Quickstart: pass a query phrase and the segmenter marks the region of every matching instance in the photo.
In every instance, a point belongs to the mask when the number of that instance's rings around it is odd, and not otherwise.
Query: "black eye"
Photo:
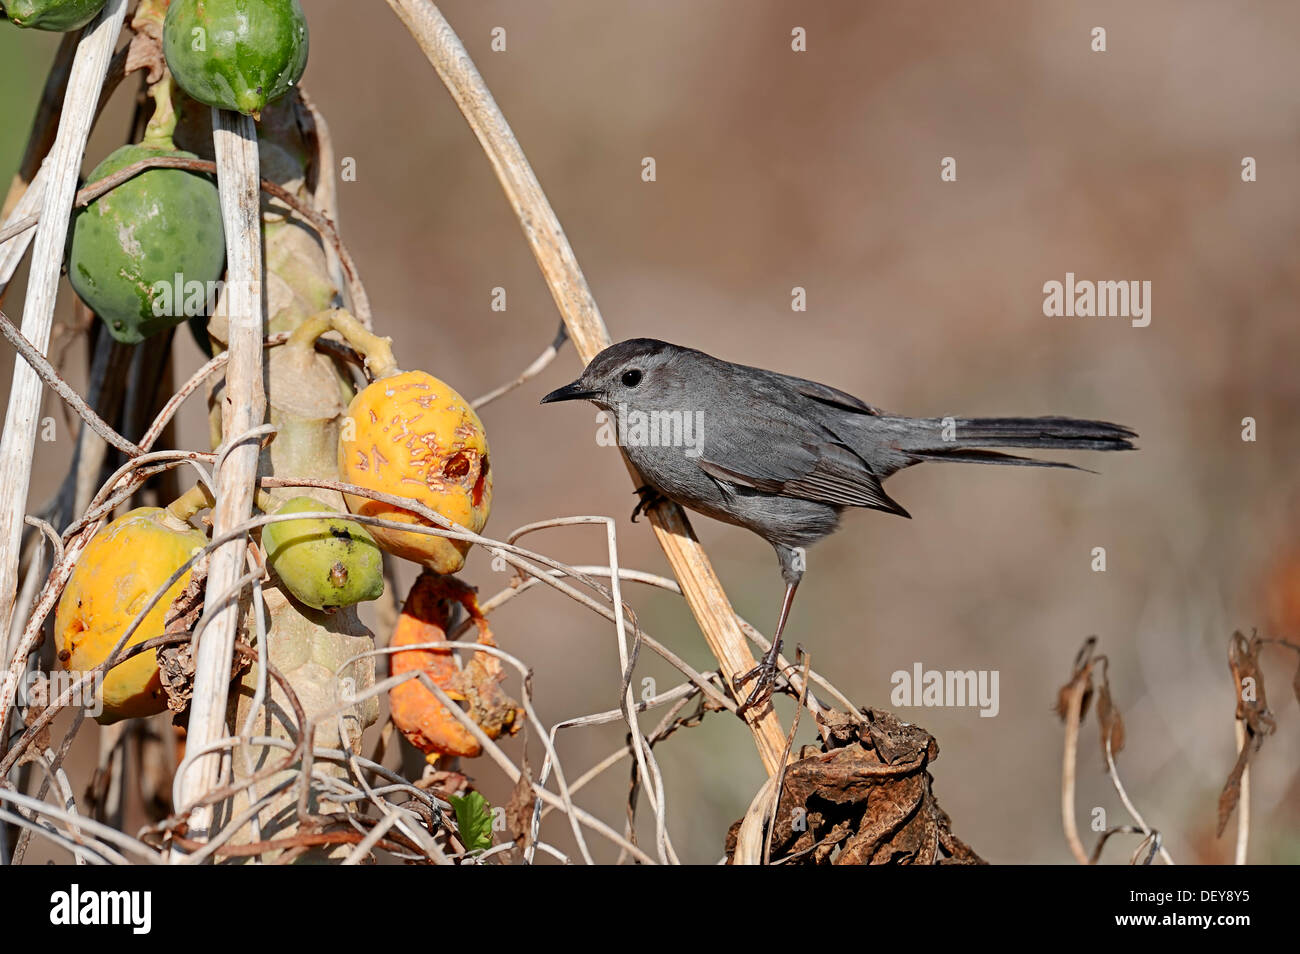
[[[628,387],[634,387],[638,385],[642,378],[642,372],[638,369],[632,369],[623,373],[621,380],[624,385]]]

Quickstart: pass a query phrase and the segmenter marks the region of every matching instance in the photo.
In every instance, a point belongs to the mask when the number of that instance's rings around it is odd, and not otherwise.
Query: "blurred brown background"
[[[1101,474],[935,465],[904,472],[888,488],[916,519],[859,512],[812,554],[787,635],[855,701],[889,708],[890,673],[911,667],[1000,670],[1001,710],[995,719],[971,709],[900,709],[940,740],[935,789],[958,834],[992,862],[1068,862],[1059,808],[1062,730],[1050,709],[1080,642],[1096,633],[1130,737],[1118,764],[1130,795],[1179,861],[1228,861],[1232,834],[1213,840],[1217,795],[1235,755],[1226,640],[1235,627],[1295,636],[1298,620],[1270,610],[1269,582],[1300,539],[1295,481],[1300,208],[1295,64],[1300,10],[1294,3],[789,3],[730,0],[499,2],[442,3],[504,110],[564,225],[614,337],[655,336],[833,384],[891,411],[919,415],[1067,414],[1123,422],[1141,433],[1140,453],[1080,459]],[[428,369],[473,397],[514,376],[552,339],[558,313],[479,146],[425,60],[383,3],[310,0],[312,53],[305,84],[330,121],[338,155],[356,159],[357,181],[341,183],[341,226],[402,365]],[[595,444],[594,408],[536,404],[580,369],[571,348],[540,378],[485,409],[496,480],[491,536],[551,515],[617,515],[624,565],[668,572],[650,531],[624,521],[636,498],[616,454]],[[560,597],[536,590],[493,616],[500,643],[532,663],[540,715],[549,722],[617,706],[618,662],[611,628]],[[751,740],[739,722],[715,716],[661,744],[673,837],[684,860],[713,862],[763,777]],[[1263,657],[1279,727],[1254,769],[1252,861],[1300,862],[1300,711],[1288,690],[1296,657],[1270,648]],[[773,551],[748,533],[699,518],[694,522],[739,612],[770,632],[781,588]],[[56,38],[0,28],[0,176],[14,169]],[[1144,329],[1121,319],[1044,317],[1042,284],[1077,277],[1152,282],[1153,321]],[[678,599],[638,587],[629,594],[644,626],[699,668],[712,660],[690,615]],[[1090,719],[1081,748],[1080,823],[1099,805],[1114,825],[1128,822],[1103,770]],[[603,562],[603,534],[571,527],[531,538],[531,546],[575,563]],[[559,737],[570,779],[623,742],[617,725]],[[621,766],[581,799],[617,828],[628,778]],[[122,141],[130,98],[121,92],[93,139],[86,169]],[[30,507],[40,505],[71,453],[69,440],[42,446]],[[477,554],[464,574],[487,597],[508,582]],[[487,762],[467,765],[495,803],[509,794]],[[199,404],[182,415],[184,441],[205,443]],[[643,653],[639,673],[668,688],[673,673]],[[184,333],[176,338],[180,371],[198,366],[198,351]],[[19,315],[25,271],[15,280],[6,311]],[[791,312],[791,287],[807,288],[808,311]],[[1241,182],[1242,157],[1258,160],[1258,182]],[[955,157],[959,180],[940,182],[940,160]],[[807,53],[790,51],[792,27],[807,29]],[[1108,52],[1090,51],[1094,26],[1106,27]],[[508,290],[508,311],[490,310],[494,286]],[[490,51],[492,28],[506,28],[507,52]],[[84,356],[72,349],[68,374],[84,381]],[[1258,421],[1258,442],[1241,441],[1245,416]],[[1096,546],[1107,548],[1107,572],[1090,570]],[[640,180],[645,156],[657,160],[657,182]],[[1117,839],[1105,857],[1128,860]],[[93,729],[79,744],[93,760]]]

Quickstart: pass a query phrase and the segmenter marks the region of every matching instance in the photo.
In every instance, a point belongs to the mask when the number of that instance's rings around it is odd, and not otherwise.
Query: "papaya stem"
[[[204,484],[200,483],[196,485],[165,508],[172,516],[183,522],[187,522],[202,510],[211,508],[214,502],[212,494]]]
[[[165,67],[163,77],[149,88],[148,93],[154,100],[155,104],[154,112],[146,127],[142,141],[144,145],[171,150],[175,148],[173,138],[177,124],[178,116],[173,104],[172,95],[172,77]]]
[[[345,309],[336,308],[321,312],[302,322],[292,333],[286,343],[286,347],[311,350],[320,336],[330,331],[338,332],[345,341],[363,356],[367,368],[375,379],[391,376],[400,373],[392,351],[391,338],[377,336],[365,329],[363,325]]]

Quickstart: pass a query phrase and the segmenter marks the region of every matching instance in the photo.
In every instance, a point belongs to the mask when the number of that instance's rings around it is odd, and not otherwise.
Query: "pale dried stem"
[[[1065,837],[1073,855],[1080,864],[1087,865],[1091,862],[1078,834],[1075,809],[1075,798],[1078,740],[1082,713],[1082,703],[1087,681],[1077,678],[1068,690],[1062,777],[1061,809]]]
[[[1144,835],[1151,836],[1152,831],[1130,798],[1120,778],[1112,750],[1110,734],[1106,733],[1104,742],[1107,763],[1113,786],[1125,807]],[[1167,865],[1174,865],[1173,860],[1162,844],[1158,842],[1158,852]]]
[[[214,109],[213,133],[228,260],[229,358],[222,404],[223,452],[214,478],[216,503],[212,514],[214,538],[247,520],[252,511],[260,443],[247,437],[265,420],[266,404],[263,376],[263,302],[259,162],[256,128],[252,118]],[[205,590],[208,624],[195,653],[196,676],[186,744],[200,750],[225,734],[225,720],[234,645],[241,609],[237,599],[220,605],[221,598],[244,572],[247,538],[240,534],[211,555]],[[201,759],[180,775],[178,808],[194,804],[218,783],[222,759],[216,755]],[[191,837],[203,839],[213,815],[206,806],[191,820]]]
[[[656,817],[657,843],[661,861],[666,861],[671,850],[667,834],[667,825],[661,778],[656,765],[653,773],[650,768],[654,761],[639,725],[636,705],[632,690],[632,675],[640,642],[638,633],[637,646],[629,653],[621,592],[615,521],[608,517],[578,516],[534,523],[514,530],[506,540],[512,544],[527,534],[544,529],[572,525],[595,524],[605,527],[610,574],[611,599],[621,668],[621,696],[622,710],[632,740],[636,762],[642,778],[650,780],[649,798]]]
[[[543,371],[551,364],[568,338],[566,327],[562,321],[555,337],[549,346],[541,352],[536,359],[516,377],[472,401],[470,406],[476,411],[514,390]]]
[[[22,333],[43,354],[48,349],[59,279],[79,169],[113,50],[124,20],[127,0],[110,0],[84,33],[74,59],[55,143],[46,162],[47,183],[41,198],[41,222],[37,230],[24,308]],[[11,622],[17,586],[17,572],[24,515],[30,483],[43,388],[39,376],[24,362],[15,365],[0,452],[0,485],[6,490],[0,502],[0,632],[7,633]]]
[[[611,343],[608,333],[571,247],[512,130],[453,29],[430,0],[387,0],[433,65],[483,147],[518,218],[581,359],[586,363]],[[754,668],[754,661],[723,588],[680,507],[667,501],[649,510],[650,521],[708,643],[728,681]],[[748,709],[746,718],[768,775],[774,775],[780,767],[785,737],[773,706]],[[638,487],[645,483],[627,462]]]
[[[1234,856],[1234,865],[1245,865],[1247,861],[1250,829],[1250,768],[1248,762],[1241,775],[1237,808],[1237,832]],[[1234,723],[1235,735],[1238,753],[1242,752],[1249,743],[1249,737],[1245,721],[1237,718]]]

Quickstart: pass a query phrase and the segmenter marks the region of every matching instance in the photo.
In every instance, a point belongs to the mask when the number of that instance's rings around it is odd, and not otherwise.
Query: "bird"
[[[772,645],[757,666],[732,680],[738,694],[751,680],[756,682],[738,712],[765,704],[777,683],[780,646],[796,592],[807,566],[806,549],[836,531],[846,508],[864,508],[910,518],[908,511],[884,490],[883,481],[904,468],[930,461],[1083,469],[1070,463],[1015,455],[992,449],[1133,451],[1137,432],[1114,423],[1057,416],[1034,417],[914,418],[888,413],[846,392],[815,381],[722,360],[704,352],[652,338],[633,338],[613,344],[598,353],[576,380],[543,396],[541,404],[580,400],[592,402],[617,423],[618,444],[645,480],[632,519],[664,498],[700,514],[753,531],[775,548],[785,586]]]

